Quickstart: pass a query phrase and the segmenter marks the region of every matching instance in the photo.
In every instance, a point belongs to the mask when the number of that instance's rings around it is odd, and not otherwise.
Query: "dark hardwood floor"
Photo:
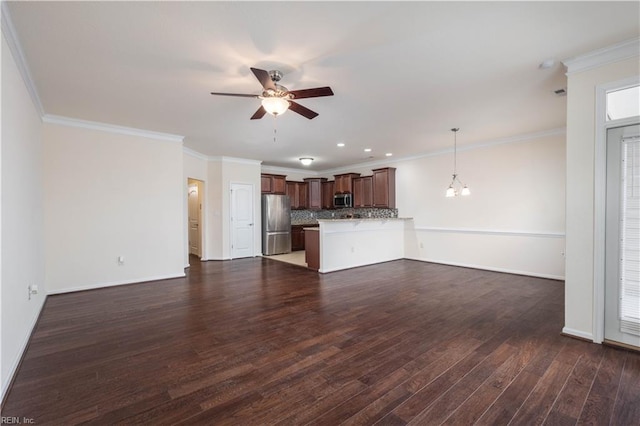
[[[562,282],[403,260],[322,275],[296,266],[259,257],[222,262],[193,262],[186,278],[115,287],[49,297],[1,415],[25,417],[39,425],[110,424],[261,425],[411,424],[554,425],[640,425],[640,354],[562,337],[564,287]]]

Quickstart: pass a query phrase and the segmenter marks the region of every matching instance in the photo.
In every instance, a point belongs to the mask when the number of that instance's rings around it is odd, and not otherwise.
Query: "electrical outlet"
[[[124,265],[125,259],[124,261],[124,256],[118,256],[117,261],[118,265]]]
[[[355,251],[355,249],[352,245],[351,250],[351,252],[354,253]]]
[[[31,296],[37,294],[38,294],[38,286],[36,285],[29,285],[28,288],[28,300],[31,300]]]

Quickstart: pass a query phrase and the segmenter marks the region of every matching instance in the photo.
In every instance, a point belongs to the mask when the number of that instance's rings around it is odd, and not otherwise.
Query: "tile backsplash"
[[[374,218],[394,218],[398,217],[398,209],[376,208],[342,208],[344,209],[324,210],[291,210],[291,224],[304,224],[313,223],[318,219],[336,219],[349,217]]]

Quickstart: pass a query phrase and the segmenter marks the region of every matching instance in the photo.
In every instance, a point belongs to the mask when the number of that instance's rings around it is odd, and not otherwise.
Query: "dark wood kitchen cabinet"
[[[353,194],[354,207],[373,207],[373,176],[367,176],[353,179]]]
[[[353,179],[360,177],[360,173],[348,173],[346,174],[334,175],[335,181],[335,193],[353,193]]]
[[[388,208],[396,208],[395,174],[396,170],[395,168],[387,167],[388,168],[373,169],[373,207]]]
[[[305,178],[304,180],[307,185],[307,193],[308,197],[307,202],[307,208],[314,210],[319,210],[323,208],[323,198],[322,200],[323,192],[323,183],[328,180],[325,178]]]
[[[261,193],[278,194],[286,194],[286,176],[284,175],[265,174],[261,174]]]
[[[335,181],[327,181],[322,183],[322,209],[333,209],[334,207]]]
[[[291,230],[291,250],[296,251],[305,250],[305,244],[304,229],[305,225],[292,225]]]
[[[306,209],[307,207],[307,183],[303,182],[287,181],[286,184],[286,194],[290,197],[291,209],[295,210]]]

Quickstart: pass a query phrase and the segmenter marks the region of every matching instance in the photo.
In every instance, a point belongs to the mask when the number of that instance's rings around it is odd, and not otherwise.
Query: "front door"
[[[640,348],[640,125],[633,125],[607,130],[607,149],[605,263],[605,340]]]
[[[231,185],[231,238],[232,242],[231,253],[232,258],[250,257],[254,255],[254,189],[252,184],[239,184],[235,183]]]

